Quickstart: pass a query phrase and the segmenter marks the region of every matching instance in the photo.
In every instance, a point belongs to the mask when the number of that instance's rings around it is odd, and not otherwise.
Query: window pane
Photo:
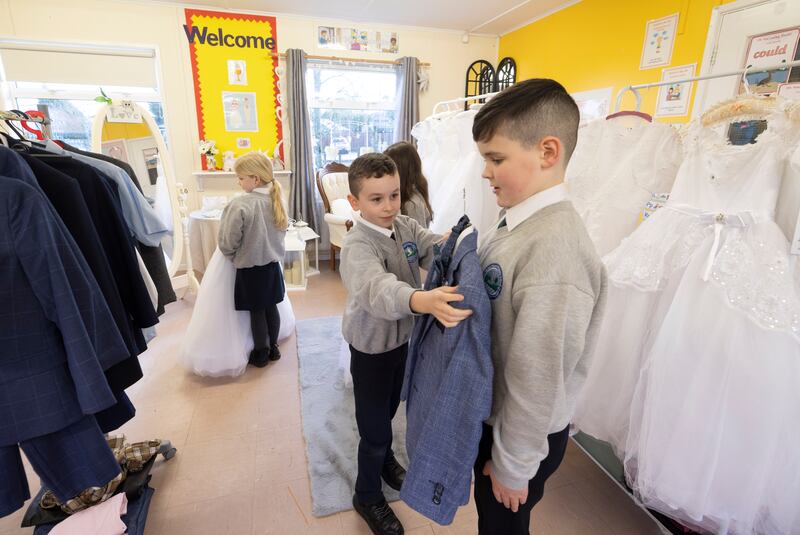
[[[360,153],[370,151],[382,151],[394,141],[395,102],[397,77],[394,69],[377,66],[351,67],[319,65],[312,65],[307,70],[306,77],[313,142],[315,165],[321,168],[327,161],[337,161],[347,164],[351,163]]]
[[[395,105],[396,87],[396,74],[394,70],[384,69],[375,69],[368,67],[364,69],[327,67],[309,67],[306,78],[310,107],[329,107],[333,104],[346,102],[354,104],[356,108],[371,108],[380,107],[384,109],[393,109]]]
[[[50,99],[40,99],[20,98],[16,100],[18,109],[25,111],[38,110],[43,112],[51,118],[50,126],[53,139],[61,140],[82,150],[91,150],[91,134],[93,119],[100,104],[93,101]]]
[[[363,151],[381,152],[393,142],[395,111],[375,110],[336,109],[312,108],[310,111],[315,165],[320,168],[328,161],[337,161],[347,164],[351,162]]]

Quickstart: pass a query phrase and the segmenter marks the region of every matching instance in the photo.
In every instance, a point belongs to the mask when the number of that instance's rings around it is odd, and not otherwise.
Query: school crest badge
[[[496,299],[501,294],[503,285],[503,274],[502,269],[499,264],[493,263],[486,267],[483,272],[483,277],[486,290],[489,297],[492,300]]]
[[[409,264],[413,264],[418,262],[418,249],[416,243],[412,241],[403,243],[403,249],[407,260]]]

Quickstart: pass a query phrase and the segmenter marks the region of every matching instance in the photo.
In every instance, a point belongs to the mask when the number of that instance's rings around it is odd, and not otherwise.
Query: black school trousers
[[[360,438],[358,449],[358,474],[355,487],[356,498],[363,504],[374,504],[383,500],[381,477],[383,466],[394,454],[392,450],[392,421],[398,409],[404,377],[408,345],[405,344],[395,349],[381,354],[369,354],[363,353],[350,346],[351,356],[350,368],[353,381],[356,420]]]
[[[478,513],[479,535],[530,535],[530,518],[533,507],[542,499],[546,481],[556,470],[563,460],[569,436],[569,426],[559,432],[548,435],[549,455],[542,461],[536,474],[528,483],[528,496],[525,504],[520,506],[516,514],[494,498],[490,476],[483,476],[483,469],[486,462],[491,459],[493,440],[493,428],[485,423],[474,470],[475,475],[474,496]]]

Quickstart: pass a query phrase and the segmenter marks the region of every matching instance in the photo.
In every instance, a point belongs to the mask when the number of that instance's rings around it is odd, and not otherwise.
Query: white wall
[[[196,185],[190,174],[201,166],[196,149],[198,137],[193,85],[186,38],[181,25],[185,22],[183,8],[176,5],[115,0],[73,0],[69,2],[58,0],[0,0],[0,36],[35,40],[156,47],[159,52],[161,88],[166,120],[177,180],[183,182],[195,193]],[[355,26],[378,30],[387,28],[398,32],[402,55],[416,56],[423,62],[430,63],[430,89],[421,96],[421,117],[429,115],[435,102],[463,95],[465,70],[476,59],[497,60],[497,38],[472,36],[468,44],[462,44],[460,32],[396,27],[375,24],[351,23]],[[310,55],[334,55],[316,48],[316,24],[346,26],[349,22],[326,19],[320,20],[277,14],[278,45],[281,52],[289,48],[302,48]],[[391,55],[336,51],[335,55],[369,59],[392,59]],[[198,205],[197,196],[193,195],[193,204]]]

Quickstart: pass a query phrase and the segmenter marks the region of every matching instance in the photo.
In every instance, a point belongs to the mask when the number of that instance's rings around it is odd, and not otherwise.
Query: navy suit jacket
[[[72,239],[48,202],[39,191],[17,179],[0,177],[0,447],[59,430],[87,415],[101,411],[116,402],[102,371],[128,357],[128,352],[94,278]]]
[[[485,287],[477,251],[477,231],[473,231],[457,244],[458,237],[470,222],[465,215],[454,228],[450,238],[436,256],[425,285],[426,290],[441,286],[458,286],[465,299],[457,306],[471,309],[474,314],[454,328],[446,329],[432,316],[426,314],[416,322],[409,346],[402,396],[407,402],[407,424],[406,443],[410,461],[400,496],[410,507],[440,524],[450,524],[459,506],[469,503],[471,476],[482,432],[482,424],[491,414],[493,369],[491,354],[491,306]]]

